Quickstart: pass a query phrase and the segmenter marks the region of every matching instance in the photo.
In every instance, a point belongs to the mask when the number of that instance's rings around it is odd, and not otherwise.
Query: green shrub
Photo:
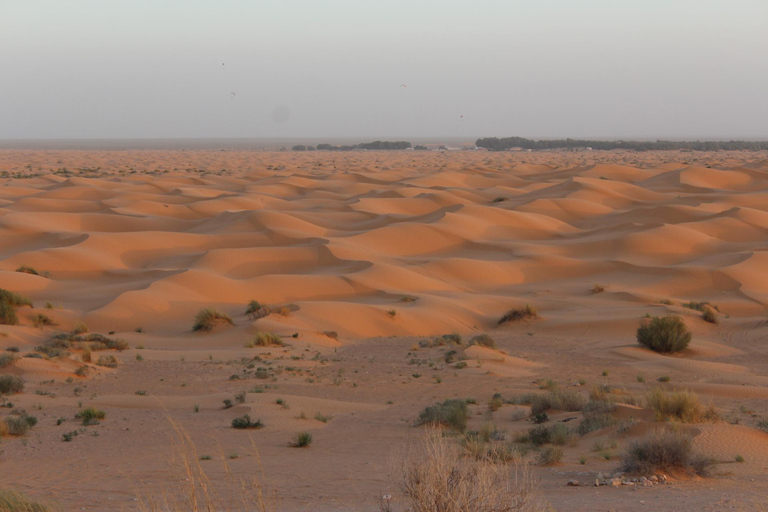
[[[441,403],[437,403],[426,408],[420,414],[415,424],[416,426],[423,425],[441,425],[450,427],[460,432],[465,431],[468,418],[468,408],[465,400],[457,399],[448,399]]]
[[[247,414],[243,416],[236,418],[232,420],[232,427],[238,429],[256,429],[261,428],[264,426],[260,419],[255,420],[257,421],[252,421],[249,415]]]
[[[248,304],[245,314],[250,316],[255,314],[260,308],[261,310],[261,306],[259,302],[255,300],[251,300]]]
[[[467,363],[464,361],[458,361],[454,366],[455,369],[462,369],[466,367],[467,367]]]
[[[260,346],[264,347],[274,345],[279,346],[283,346],[285,345],[280,336],[276,334],[272,333],[264,332],[257,332],[251,341],[248,345],[251,348],[256,346]]]
[[[501,317],[498,323],[500,325],[507,322],[512,322],[527,319],[535,319],[539,318],[537,309],[529,304],[524,305],[526,306],[511,309]]]
[[[494,339],[490,336],[486,334],[482,334],[472,337],[469,342],[469,345],[477,345],[489,348],[494,349],[496,348],[496,344]]]
[[[24,382],[21,378],[14,375],[0,375],[0,394],[13,394],[22,392],[24,388]]]
[[[226,323],[233,325],[234,324],[230,316],[224,313],[218,311],[212,308],[204,308],[197,313],[192,329],[194,332],[210,332],[217,324]]]
[[[29,299],[18,294],[4,289],[0,289],[0,303],[5,303],[9,304],[14,307],[26,306],[33,307],[33,302]]]
[[[76,324],[72,331],[72,334],[77,335],[88,333],[89,330],[86,324],[82,322],[78,322],[80,323]]]
[[[298,433],[290,445],[293,447],[298,447],[302,448],[305,447],[309,447],[313,440],[311,433],[307,432]]]
[[[93,424],[93,421],[98,420],[104,419],[106,414],[105,411],[98,409],[94,407],[89,407],[82,410],[75,415],[75,418],[81,419],[84,425],[89,424]]]
[[[496,392],[488,401],[488,409],[493,412],[501,408],[504,402],[502,395]]]
[[[652,350],[659,352],[677,352],[686,348],[691,340],[691,333],[685,325],[680,317],[673,315],[662,317],[653,317],[650,321],[645,323],[638,328],[636,336],[638,343]]]
[[[663,470],[669,470],[675,468],[681,468],[705,477],[715,463],[712,459],[692,453],[692,439],[683,433],[660,430],[649,433],[643,438],[631,443],[622,456],[622,471],[650,474]]]
[[[704,312],[706,308],[711,307],[709,308],[718,309],[717,306],[712,305],[709,301],[689,301],[691,302],[681,304],[683,307],[701,312]]]
[[[527,437],[529,442],[535,446],[538,446],[550,443],[552,434],[550,428],[545,425],[538,425],[529,429]]]
[[[15,311],[13,306],[9,302],[0,301],[0,325],[18,325],[18,318]]]

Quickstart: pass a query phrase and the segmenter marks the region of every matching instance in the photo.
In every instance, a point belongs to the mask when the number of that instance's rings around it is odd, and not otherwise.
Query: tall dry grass
[[[265,474],[254,443],[253,451],[256,457],[256,469],[243,476],[234,473],[224,456],[220,457],[226,477],[223,482],[218,480],[214,483],[200,461],[200,457],[193,442],[188,433],[177,425],[172,418],[168,417],[176,437],[174,458],[175,468],[178,473],[179,483],[178,488],[164,489],[163,496],[139,496],[140,505],[139,510],[143,512],[212,512],[222,511],[245,512],[273,512],[277,510],[275,493],[266,489],[262,483]]]
[[[496,462],[489,458],[464,457],[456,443],[443,437],[440,429],[427,429],[419,448],[404,459],[398,495],[382,497],[380,504],[380,512],[392,512],[399,510],[414,512],[538,512],[546,509],[538,487],[526,466],[518,461],[511,466]]]

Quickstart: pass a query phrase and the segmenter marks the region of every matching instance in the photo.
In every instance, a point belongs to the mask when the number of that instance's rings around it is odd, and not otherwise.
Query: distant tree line
[[[299,145],[295,145],[292,147],[292,151],[314,151],[316,148],[313,146]]]
[[[411,148],[411,143],[406,141],[375,141],[368,143],[363,143],[352,145],[342,145],[336,146],[328,144],[317,144],[316,150],[337,151],[368,150],[403,150]],[[294,146],[294,150],[297,151],[307,150],[307,148],[303,149],[296,149],[304,146]]]
[[[651,141],[631,141],[619,140],[609,141],[576,139],[542,140],[533,140],[519,137],[493,138],[480,138],[475,142],[478,147],[496,151],[502,151],[514,148],[519,148],[536,150],[559,149],[572,149],[589,147],[598,150],[626,149],[638,151],[671,150],[713,151],[724,150],[747,150],[751,151],[768,150],[768,141],[667,141],[663,140]]]

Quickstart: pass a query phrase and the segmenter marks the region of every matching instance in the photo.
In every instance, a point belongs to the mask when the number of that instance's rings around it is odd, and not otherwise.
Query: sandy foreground
[[[565,487],[570,478],[594,483],[596,473],[616,470],[622,448],[653,426],[647,410],[637,409],[633,427],[593,432],[566,447],[563,464],[533,469],[545,496],[555,510],[751,510],[768,504],[768,435],[754,427],[768,412],[768,252],[768,153],[704,153],[544,152],[540,153],[430,152],[279,153],[235,151],[0,151],[0,156],[0,287],[32,298],[35,308],[17,308],[20,326],[0,326],[0,348],[19,347],[21,356],[82,321],[91,332],[127,340],[128,350],[95,352],[86,377],[73,373],[83,366],[79,349],[64,358],[22,358],[0,371],[24,377],[27,389],[7,399],[40,421],[26,438],[5,437],[0,445],[0,486],[58,502],[64,510],[138,510],[143,501],[182,494],[188,485],[183,460],[199,461],[217,494],[240,494],[239,479],[257,476],[283,511],[375,511],[380,493],[397,493],[398,463],[423,430],[411,424],[425,406],[451,397],[476,398],[469,429],[490,421],[513,436],[533,426],[514,412],[525,406],[505,405],[488,416],[486,402],[496,392],[508,397],[539,391],[538,378],[586,393],[602,382],[640,399],[654,387],[691,390],[718,409],[721,422],[687,425],[697,449],[721,461],[711,478],[674,478],[672,485],[649,488]],[[638,348],[634,333],[644,315],[680,314],[694,334],[690,349],[678,356],[663,356]],[[500,350],[467,348],[465,369],[444,361],[445,347],[419,348],[418,341],[451,332],[492,335]],[[208,334],[191,332],[195,314],[206,306],[230,314],[235,325],[220,325]],[[106,410],[106,418],[65,443],[61,435],[83,428],[74,413],[90,405]],[[497,326],[503,312],[528,303],[537,307],[542,319]],[[682,302],[709,301],[719,307],[718,324],[708,323]],[[247,348],[246,344],[261,330],[281,335],[288,346]],[[266,428],[250,431],[231,429],[232,419],[246,414],[262,420]],[[283,310],[255,320],[244,313],[253,299]],[[311,431],[315,442],[305,450],[287,446],[299,431]],[[58,325],[33,327],[32,315],[46,314]],[[116,356],[117,369],[95,365],[98,355]],[[50,273],[50,278],[14,271],[23,264]],[[592,448],[602,442],[611,460]],[[246,390],[244,404],[233,397]]]

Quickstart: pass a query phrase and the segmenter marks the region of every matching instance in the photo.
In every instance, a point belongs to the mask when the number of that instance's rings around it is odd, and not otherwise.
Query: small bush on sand
[[[0,375],[0,393],[5,395],[19,393],[23,391],[24,387],[24,381],[20,378],[14,375]]]
[[[538,464],[545,466],[550,466],[561,462],[564,457],[564,453],[562,448],[557,447],[553,446],[549,446],[542,449],[537,460]]]
[[[0,368],[5,368],[13,364],[18,358],[14,353],[0,353]]]
[[[115,357],[111,355],[105,356],[100,356],[96,364],[103,367],[112,368],[117,368],[118,362]]]
[[[704,312],[707,307],[712,308],[717,310],[719,308],[715,305],[713,305],[708,301],[690,301],[682,304],[683,307],[701,312]]]
[[[670,315],[663,317],[652,317],[649,322],[646,322],[637,329],[636,337],[638,342],[648,348],[657,352],[677,352],[685,349],[691,341],[691,333],[685,325],[679,316]]]
[[[592,290],[593,293],[600,293],[605,291],[605,285],[599,284],[595,284]]]
[[[83,425],[92,424],[96,420],[100,420],[104,419],[106,414],[105,411],[98,409],[94,407],[89,407],[82,410],[75,415],[75,418],[82,420]]]
[[[582,436],[591,432],[614,426],[617,422],[612,413],[616,408],[615,404],[611,402],[601,401],[589,401],[582,409],[583,418],[577,429],[578,434]]]
[[[496,344],[494,339],[490,336],[486,334],[482,334],[472,337],[469,342],[469,345],[477,345],[489,348],[494,349],[496,348]]]
[[[494,412],[501,408],[504,403],[503,397],[500,393],[496,393],[488,400],[488,407],[489,411]]]
[[[260,419],[253,421],[251,420],[250,416],[246,414],[244,416],[236,418],[232,420],[232,427],[236,429],[256,429],[261,428],[264,426]]]
[[[72,334],[77,335],[78,335],[90,332],[86,324],[82,322],[78,322],[80,323],[76,324],[72,331]]]
[[[580,411],[587,401],[578,391],[556,389],[545,394],[536,394],[531,397],[531,415],[533,416],[544,412],[551,409],[563,411]]]
[[[284,343],[279,335],[273,333],[263,332],[257,332],[247,346],[250,348],[257,347],[255,346],[265,347],[273,345],[280,346],[284,346]]]
[[[652,474],[661,470],[669,470],[675,468],[680,468],[705,477],[716,462],[712,459],[693,453],[691,438],[682,433],[662,430],[657,430],[636,441],[631,443],[622,456],[622,470],[627,472],[647,474]]]
[[[13,306],[9,302],[0,301],[0,325],[18,325],[18,316],[17,316]]]
[[[260,308],[261,310],[261,305],[258,301],[254,300],[251,300],[248,304],[247,308],[246,309],[245,314],[249,316],[253,316]]]
[[[498,323],[500,325],[507,322],[512,322],[527,319],[535,319],[539,318],[537,309],[529,304],[524,305],[526,306],[511,309],[501,317]]]
[[[230,316],[212,308],[204,308],[197,313],[192,329],[195,332],[211,332],[216,325],[227,323],[234,326],[234,324]]]
[[[528,441],[535,446],[540,446],[551,442],[551,432],[550,428],[544,425],[538,425],[529,429],[527,437]]]
[[[0,490],[0,512],[53,512],[54,509],[41,503],[33,501],[22,494],[11,490]]]
[[[55,321],[48,316],[44,314],[36,314],[31,317],[32,322],[34,327],[39,328],[46,326],[53,326],[57,325]]]
[[[18,307],[23,306],[33,307],[33,302],[29,299],[18,294],[4,289],[0,289],[0,303],[5,303],[9,304],[14,307]]]
[[[713,421],[717,419],[717,414],[712,407],[704,407],[699,400],[695,393],[687,391],[676,391],[672,393],[666,394],[659,388],[654,388],[647,397],[648,407],[654,411],[656,416],[657,421],[666,421],[671,420],[686,423],[697,423],[705,421]]]
[[[37,424],[37,418],[32,416],[28,416],[25,414],[20,416],[11,416],[7,417],[3,420],[6,425],[8,435],[15,436],[24,436],[33,426]]]
[[[48,272],[39,272],[34,268],[27,265],[23,264],[18,268],[17,267],[16,272],[23,273],[45,277],[49,277]]]
[[[290,444],[290,446],[300,448],[309,447],[313,441],[312,434],[308,432],[299,432]]]
[[[709,323],[718,324],[719,320],[716,314],[714,309],[708,306],[704,308],[702,316],[703,319]]]
[[[515,464],[514,473],[506,463],[497,463],[489,457],[463,457],[460,448],[454,443],[442,437],[440,431],[430,430],[426,435],[419,450],[413,450],[403,464],[403,474],[399,487],[403,509],[413,512],[455,512],[478,511],[540,512],[546,510],[535,483],[526,466]],[[381,512],[393,512],[390,501],[382,499],[380,503]]]
[[[430,425],[434,426],[439,425],[450,427],[462,433],[466,428],[468,416],[468,408],[465,400],[457,399],[449,399],[441,403],[437,403],[426,408],[421,412],[415,424],[416,426],[425,425]]]

